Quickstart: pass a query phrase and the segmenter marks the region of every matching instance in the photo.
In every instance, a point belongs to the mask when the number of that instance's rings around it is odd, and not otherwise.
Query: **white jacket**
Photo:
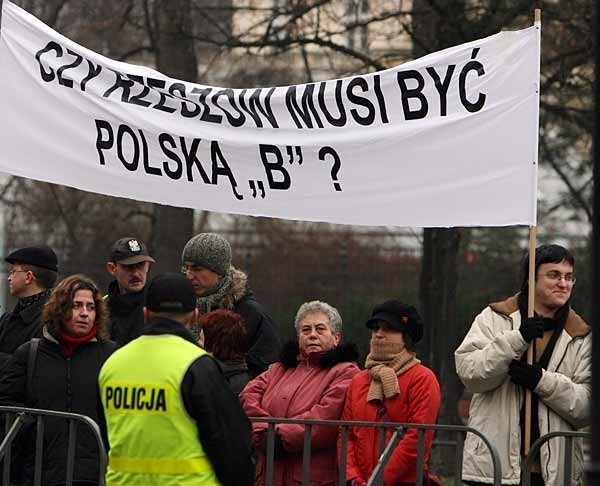
[[[520,359],[528,347],[519,330],[521,319],[516,295],[503,302],[490,305],[477,316],[464,340],[455,352],[457,373],[467,389],[474,393],[470,407],[469,426],[483,433],[497,448],[502,465],[502,484],[520,484],[521,445],[520,410],[525,393],[524,389],[511,383],[507,372],[512,359]],[[538,413],[540,436],[553,431],[574,431],[589,424],[591,397],[591,340],[590,327],[571,308],[562,332],[557,341],[547,368],[543,370],[542,378],[534,391],[539,397]],[[473,434],[467,434],[464,447],[463,480],[493,483],[493,467],[490,453],[481,439]],[[544,444],[540,452],[540,462],[546,486],[563,486],[564,438],[554,438]],[[583,483],[583,456],[581,439],[575,439],[573,445],[572,486]]]

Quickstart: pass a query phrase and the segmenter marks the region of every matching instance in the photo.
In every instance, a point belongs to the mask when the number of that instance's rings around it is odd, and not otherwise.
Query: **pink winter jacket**
[[[249,417],[266,417],[329,420],[339,420],[342,413],[346,390],[353,376],[360,371],[356,363],[358,355],[354,345],[341,345],[328,352],[308,358],[300,354],[297,343],[290,343],[283,348],[281,362],[274,363],[263,373],[249,383],[240,395],[244,410]],[[304,425],[281,424],[276,426],[276,434],[280,437],[284,452],[275,460],[273,486],[301,484],[302,474],[302,454],[304,435]],[[336,454],[336,427],[315,425],[312,429],[311,444],[310,485],[335,485],[337,477]],[[265,485],[265,450],[267,423],[253,423],[253,443],[258,452],[255,485]]]

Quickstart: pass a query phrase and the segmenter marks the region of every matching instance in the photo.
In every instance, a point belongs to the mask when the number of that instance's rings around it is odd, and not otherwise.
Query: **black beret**
[[[371,329],[376,321],[383,321],[387,323],[391,329],[406,332],[411,338],[414,343],[419,342],[423,336],[423,322],[417,310],[414,306],[403,303],[398,300],[389,300],[374,307],[370,317],[367,321],[366,326]]]
[[[196,296],[192,284],[186,277],[179,273],[165,273],[156,276],[150,282],[146,294],[145,305],[148,310],[156,312],[185,313],[193,311],[196,306]]]
[[[31,265],[51,270],[58,273],[58,259],[54,251],[48,245],[36,245],[18,249],[12,252],[5,257],[5,261],[12,264],[18,263]]]

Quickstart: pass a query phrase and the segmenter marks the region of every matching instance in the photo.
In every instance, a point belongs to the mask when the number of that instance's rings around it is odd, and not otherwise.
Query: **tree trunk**
[[[438,421],[442,424],[459,424],[457,406],[461,388],[455,371],[454,351],[461,337],[462,327],[458,325],[456,315],[456,292],[458,280],[458,256],[461,234],[458,228],[425,228],[423,235],[422,265],[419,288],[420,310],[426,326],[424,336],[424,340],[419,349],[424,362],[431,367],[436,374],[441,385],[442,404]],[[424,0],[414,0],[412,25],[413,41],[413,54],[414,58],[463,42],[461,36],[454,27],[464,22],[464,4],[462,0],[443,3],[446,14],[451,13],[453,21],[449,22],[450,17],[440,10],[440,3],[434,8],[431,1]],[[454,451],[449,448],[440,448],[436,457],[432,457],[433,467],[442,473],[448,474],[454,462]],[[438,433],[436,437],[443,439],[446,434]]]
[[[157,0],[154,5],[154,15],[155,19],[153,39],[155,48],[157,69],[163,74],[179,79],[193,82],[197,82],[197,62],[189,23],[191,9],[190,0]],[[156,260],[154,273],[161,273],[167,271],[176,271],[181,265],[181,252],[186,242],[193,234],[194,213],[192,209],[181,208],[157,204],[154,207],[154,216],[151,246],[153,255]]]
[[[456,296],[458,263],[457,259],[461,236],[458,228],[425,228],[424,233],[422,263],[419,288],[420,308],[426,327],[421,350],[423,359],[435,372],[442,388],[442,405],[439,422],[445,424],[458,424],[457,405],[460,393],[460,384],[455,372],[454,351],[460,341],[462,329],[458,324],[456,317]]]

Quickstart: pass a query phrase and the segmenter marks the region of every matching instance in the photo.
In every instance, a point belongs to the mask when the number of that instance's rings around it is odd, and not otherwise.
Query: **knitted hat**
[[[414,344],[419,342],[423,336],[423,322],[417,310],[414,306],[400,302],[399,300],[389,300],[374,307],[371,316],[367,321],[366,326],[371,329],[377,321],[383,321],[387,323],[391,329],[406,332],[411,338]]]
[[[191,238],[186,244],[182,253],[182,262],[191,262],[197,265],[211,270],[220,275],[225,275],[228,271],[231,265],[231,248],[227,240],[218,234],[212,233],[201,233]]]

